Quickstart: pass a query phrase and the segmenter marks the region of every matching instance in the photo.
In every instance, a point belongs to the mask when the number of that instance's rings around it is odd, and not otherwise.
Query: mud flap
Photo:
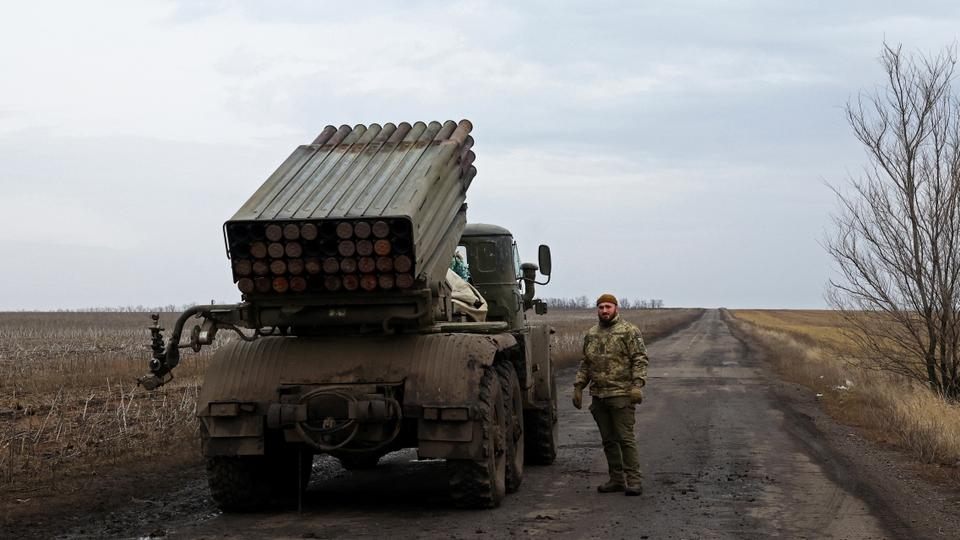
[[[438,421],[426,420],[421,418],[418,422],[418,436],[419,440],[418,455],[422,458],[480,459],[482,450],[477,431],[479,431],[478,423],[471,421]]]
[[[201,416],[202,451],[205,457],[220,456],[251,455],[264,455],[264,417],[256,415],[244,415],[242,416]]]
[[[553,399],[553,392],[551,384],[553,368],[550,355],[550,338],[551,328],[547,325],[529,325],[525,328],[527,332],[525,349],[526,357],[526,362],[532,372],[533,380],[533,394],[530,402],[525,403],[525,407],[536,406],[542,407],[550,404]]]

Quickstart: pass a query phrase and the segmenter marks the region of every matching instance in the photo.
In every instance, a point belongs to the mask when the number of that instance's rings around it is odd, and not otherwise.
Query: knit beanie
[[[609,293],[604,293],[597,298],[596,305],[603,303],[611,303],[618,306],[618,302],[617,298],[613,295]]]

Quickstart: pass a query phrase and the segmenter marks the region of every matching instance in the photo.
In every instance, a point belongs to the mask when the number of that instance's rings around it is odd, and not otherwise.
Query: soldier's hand
[[[643,399],[643,394],[642,387],[632,387],[629,392],[629,396],[632,404],[638,404],[642,403]]]
[[[572,399],[574,407],[578,409],[582,409],[582,405],[583,389],[579,386],[575,386]]]

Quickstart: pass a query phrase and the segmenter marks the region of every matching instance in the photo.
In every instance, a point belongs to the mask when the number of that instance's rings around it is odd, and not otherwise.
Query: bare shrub
[[[949,49],[933,57],[915,56],[885,44],[881,56],[887,84],[875,93],[863,95],[846,107],[847,119],[870,159],[861,177],[852,179],[849,194],[835,188],[840,207],[834,218],[836,231],[826,242],[827,251],[838,265],[842,278],[831,281],[830,301],[845,316],[849,336],[858,343],[855,359],[862,367],[878,369],[923,382],[936,392],[953,399],[960,398],[960,196],[960,99],[953,88],[955,51]]]

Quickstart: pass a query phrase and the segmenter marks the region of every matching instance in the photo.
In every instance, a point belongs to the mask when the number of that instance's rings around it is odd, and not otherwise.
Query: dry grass
[[[853,343],[843,336],[840,317],[829,311],[776,311],[738,310],[732,312],[735,331],[743,332],[766,349],[783,378],[810,387],[820,395],[828,411],[842,422],[861,428],[876,439],[903,448],[922,462],[952,465],[960,463],[960,406],[947,402],[918,383],[873,370],[859,368],[843,360],[843,354],[852,352]]]
[[[850,352],[855,346],[854,342],[839,329],[845,324],[840,314],[832,310],[735,310],[734,314],[737,318],[765,328],[770,328],[789,335],[802,343],[841,352]]]
[[[552,345],[552,353],[555,364],[560,367],[574,366],[581,360],[583,335],[589,327],[596,323],[596,312],[592,309],[584,310],[552,310],[544,318],[555,330]],[[699,318],[704,313],[702,309],[681,309],[672,309],[623,310],[621,313],[624,319],[638,326],[643,334],[646,344],[654,341]]]
[[[156,392],[147,392],[137,386],[135,379],[146,372],[149,316],[142,313],[0,313],[0,489],[41,488],[73,472],[93,471],[106,465],[132,462],[149,456],[195,450],[197,425],[194,414],[199,378],[209,354],[186,355],[173,383]],[[167,313],[161,321],[169,327],[173,322],[174,315]]]

